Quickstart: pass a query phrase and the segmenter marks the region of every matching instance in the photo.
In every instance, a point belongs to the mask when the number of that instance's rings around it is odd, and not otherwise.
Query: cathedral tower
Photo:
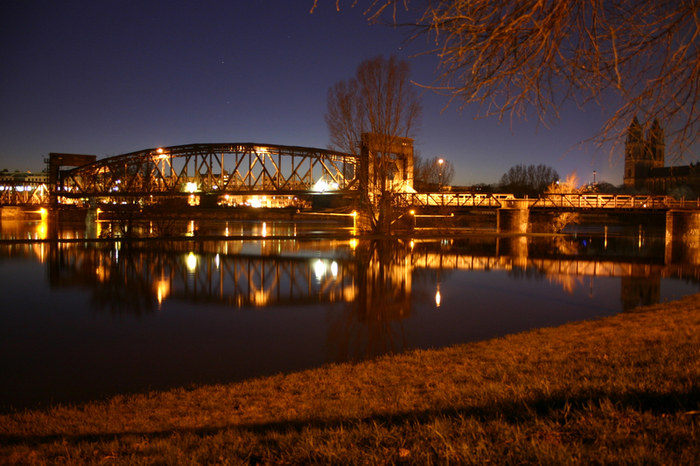
[[[635,116],[628,130],[625,145],[624,185],[627,187],[639,187],[643,184],[642,178],[646,177],[648,170],[644,163],[645,155],[645,151],[642,128],[636,116]]]
[[[647,141],[648,148],[652,162],[652,168],[660,168],[664,166],[665,160],[665,141],[664,132],[659,123],[658,119],[654,119],[648,135],[648,143]]]
[[[646,139],[641,125],[636,116],[629,126],[625,147],[624,186],[634,188],[643,188],[645,187],[653,169],[664,167],[665,151],[665,146],[664,133],[657,119],[654,119]]]

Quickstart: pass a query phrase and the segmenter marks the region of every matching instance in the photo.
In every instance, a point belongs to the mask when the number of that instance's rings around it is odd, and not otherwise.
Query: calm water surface
[[[693,255],[669,253],[662,232],[618,227],[609,229],[579,227],[566,236],[382,241],[303,239],[303,233],[323,231],[324,225],[247,222],[196,225],[185,222],[182,227],[191,239],[132,241],[73,241],[89,236],[80,224],[61,226],[59,236],[67,242],[5,241],[0,244],[0,405],[2,411],[103,398],[116,394],[230,381],[320,366],[326,363],[359,360],[417,348],[433,348],[495,337],[524,330],[620,313],[639,305],[671,300],[700,291],[700,261]],[[46,237],[40,221],[1,223],[0,239],[26,240]],[[207,240],[195,238],[204,229],[231,239]]]

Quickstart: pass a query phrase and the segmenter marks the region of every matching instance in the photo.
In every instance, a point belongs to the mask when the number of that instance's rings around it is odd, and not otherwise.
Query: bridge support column
[[[674,263],[685,263],[693,265],[700,265],[700,212],[692,211],[670,210],[666,215],[665,254],[665,261],[667,264]]]
[[[98,228],[98,209],[91,205],[89,209],[87,210],[85,220],[85,227],[86,237],[91,239],[95,239],[99,237]]]
[[[18,206],[4,206],[0,208],[0,218],[8,220],[18,220],[23,218],[24,214],[23,210]]]
[[[371,213],[364,209],[361,208],[356,210],[353,219],[353,235],[356,235],[371,232],[372,230],[372,226]]]
[[[527,200],[514,200],[505,202],[507,203],[497,211],[497,233],[513,233],[522,234],[527,233],[529,220],[529,204]]]

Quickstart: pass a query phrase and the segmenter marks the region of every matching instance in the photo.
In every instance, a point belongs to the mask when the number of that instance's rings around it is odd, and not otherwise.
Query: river
[[[434,348],[487,339],[535,328],[606,316],[700,292],[700,262],[694,255],[670,254],[662,231],[636,226],[576,226],[562,235],[500,236],[493,234],[421,238],[363,239],[350,237],[347,230],[324,222],[182,222],[181,237],[135,240],[90,240],[83,224],[61,224],[58,235],[64,241],[46,241],[46,227],[41,221],[15,220],[0,223],[0,409],[4,411],[104,399],[112,395],[233,381],[417,349]]]

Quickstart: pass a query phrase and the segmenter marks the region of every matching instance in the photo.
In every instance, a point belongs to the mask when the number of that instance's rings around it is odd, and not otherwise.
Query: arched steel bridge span
[[[103,197],[140,197],[156,195],[211,194],[264,194],[295,195],[304,193],[333,191],[346,194],[357,192],[359,185],[359,158],[354,155],[324,149],[257,143],[220,143],[192,144],[148,149],[98,160],[60,173],[56,188],[56,195],[66,198]]]

